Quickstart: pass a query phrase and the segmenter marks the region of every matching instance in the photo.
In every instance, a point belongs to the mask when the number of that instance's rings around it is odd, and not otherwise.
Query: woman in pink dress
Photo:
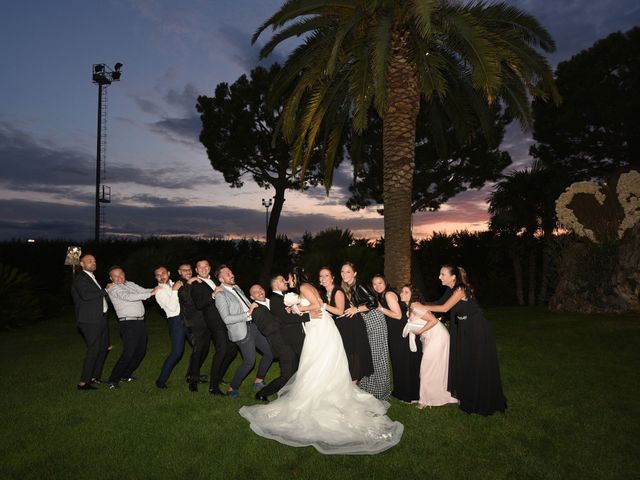
[[[448,378],[450,337],[446,327],[431,313],[421,308],[411,307],[410,312],[410,322],[415,323],[422,321],[426,322],[422,328],[412,330],[414,334],[419,335],[422,343],[422,358],[420,368],[420,386],[419,401],[417,405],[417,409],[423,409],[427,406],[440,406],[451,403],[459,403],[447,390]]]

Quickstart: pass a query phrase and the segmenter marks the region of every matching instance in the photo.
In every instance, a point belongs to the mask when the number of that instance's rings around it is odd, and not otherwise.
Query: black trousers
[[[267,339],[274,355],[279,358],[280,368],[280,376],[270,382],[267,386],[260,390],[259,394],[266,396],[277,393],[288,381],[297,369],[299,359],[293,348],[284,341],[280,333],[275,333],[267,337]]]
[[[205,318],[213,340],[215,351],[212,362],[210,377],[210,389],[214,390],[217,389],[229,367],[238,353],[238,349],[237,345],[229,340],[226,326],[221,318],[209,319]]]
[[[205,360],[208,354],[211,338],[211,333],[204,321],[193,324],[187,329],[191,336],[192,352],[190,358],[187,375],[191,383],[199,380],[201,367]]]
[[[119,321],[120,332],[123,344],[123,350],[121,355],[114,367],[109,378],[109,382],[117,383],[123,378],[131,377],[133,373],[139,366],[146,352],[147,336],[145,324],[143,320],[131,320],[127,321]]]
[[[200,375],[200,370],[208,354],[211,340],[213,339],[215,351],[212,361],[210,376],[210,389],[217,389],[238,351],[238,347],[234,343],[229,340],[226,326],[221,319],[206,319],[206,322],[195,324],[190,327],[190,331],[192,336],[193,348],[189,366],[188,376],[190,381],[197,381]]]
[[[80,382],[89,383],[92,378],[99,379],[102,374],[103,367],[108,351],[109,340],[106,316],[103,316],[103,320],[99,323],[78,323],[77,325],[83,337],[87,347],[80,377]]]

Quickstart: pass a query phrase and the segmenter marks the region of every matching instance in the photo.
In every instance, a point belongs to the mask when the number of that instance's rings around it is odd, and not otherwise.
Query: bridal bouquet
[[[290,307],[291,307],[294,312],[298,314],[300,314],[300,312],[297,306],[298,306],[300,302],[300,298],[298,294],[291,292],[284,294],[284,302],[285,306]]]
[[[285,306],[292,307],[299,304],[300,303],[300,299],[298,294],[291,292],[284,294],[284,302]]]

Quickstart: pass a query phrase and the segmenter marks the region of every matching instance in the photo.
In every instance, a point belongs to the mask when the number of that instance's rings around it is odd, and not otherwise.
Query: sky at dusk
[[[198,138],[201,123],[195,108],[197,95],[211,95],[219,82],[232,82],[258,64],[258,49],[269,36],[264,34],[256,47],[250,44],[251,33],[282,4],[282,0],[66,0],[62,2],[27,0],[2,3],[0,19],[0,96],[0,241],[12,238],[61,238],[83,240],[93,236],[97,88],[91,81],[92,63],[124,64],[121,81],[108,87],[108,135],[105,184],[112,187],[112,202],[105,211],[108,235],[186,235],[263,237],[265,228],[265,212],[260,200],[273,195],[247,181],[243,189],[228,188],[221,174],[214,171]],[[640,25],[640,3],[636,0],[507,0],[535,15],[556,39],[557,51],[549,58],[553,66],[611,33]],[[305,230],[316,232],[329,227],[350,228],[357,236],[380,237],[384,222],[374,209],[352,212],[345,207],[350,171],[345,161],[328,198],[322,187],[302,193],[289,192],[278,230],[296,240]],[[486,229],[488,187],[459,194],[438,211],[414,214],[414,235],[419,237],[438,231]],[[514,169],[528,167],[530,138],[515,127],[509,127],[502,146],[512,155]],[[261,64],[285,60],[287,50],[278,50]]]

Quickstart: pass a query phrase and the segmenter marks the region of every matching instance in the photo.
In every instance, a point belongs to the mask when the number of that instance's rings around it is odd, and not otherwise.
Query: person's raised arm
[[[412,329],[412,334],[419,335],[427,331],[432,328],[437,324],[439,320],[435,316],[429,312],[425,312],[425,313],[419,317],[427,321],[427,322],[422,328],[418,330]]]
[[[453,306],[465,297],[465,293],[462,288],[457,288],[445,303],[441,305],[430,305],[426,307],[429,311],[434,312],[446,312],[450,310]]]
[[[300,295],[307,299],[311,304],[307,306],[298,305],[298,310],[302,313],[313,311],[321,308],[321,304],[314,288],[310,285],[305,283],[300,286]]]
[[[336,290],[335,295],[334,293],[334,298],[336,305],[335,307],[325,303],[325,310],[334,315],[338,315],[339,316],[343,314],[345,309],[345,297],[344,293],[340,290]]]
[[[398,320],[402,319],[402,314],[397,295],[393,292],[389,291],[385,293],[385,297],[387,304],[389,308],[384,308],[381,304],[378,310],[388,317]]]

